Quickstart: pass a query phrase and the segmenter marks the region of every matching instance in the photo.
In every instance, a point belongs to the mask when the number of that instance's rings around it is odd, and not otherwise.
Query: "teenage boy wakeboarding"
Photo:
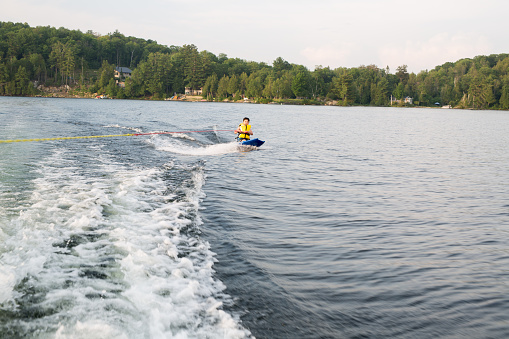
[[[235,131],[235,133],[236,133],[240,134],[237,137],[238,141],[240,142],[245,140],[249,140],[251,135],[253,135],[253,132],[249,123],[250,122],[249,118],[245,117],[243,121]]]

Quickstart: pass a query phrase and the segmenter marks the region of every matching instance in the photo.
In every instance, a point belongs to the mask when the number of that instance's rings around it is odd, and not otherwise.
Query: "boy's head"
[[[246,117],[243,119],[244,124],[246,124],[247,125],[250,121],[250,119]]]

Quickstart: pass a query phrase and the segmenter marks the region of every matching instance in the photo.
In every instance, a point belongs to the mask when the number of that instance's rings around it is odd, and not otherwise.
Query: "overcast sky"
[[[255,1],[211,0],[125,0],[121,1],[97,0],[76,1],[66,0],[0,0],[0,21],[25,22],[32,26],[50,26],[93,31],[103,35],[119,30],[123,35],[155,40],[160,44],[181,46],[185,44],[194,44],[200,50],[207,50],[215,54],[224,53],[231,57],[271,64],[279,56],[289,62],[306,66],[313,71],[316,65],[348,68],[374,64],[382,68],[389,67],[393,74],[400,65],[406,64],[410,72],[417,72],[463,58],[509,52],[507,15],[509,11],[509,0],[428,0],[424,1],[402,0],[319,0],[312,1],[290,0],[259,0]]]

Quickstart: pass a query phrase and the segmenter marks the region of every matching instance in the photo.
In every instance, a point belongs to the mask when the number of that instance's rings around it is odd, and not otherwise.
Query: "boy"
[[[243,120],[243,121],[235,131],[235,133],[236,133],[240,134],[237,137],[238,141],[249,140],[251,135],[253,135],[253,133],[251,129],[251,125],[249,125],[250,120],[246,116]]]

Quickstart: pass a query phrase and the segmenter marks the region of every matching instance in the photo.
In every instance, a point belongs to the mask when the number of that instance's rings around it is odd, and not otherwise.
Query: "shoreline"
[[[257,104],[280,105],[311,106],[325,106],[348,107],[385,107],[408,108],[444,109],[482,110],[480,109],[447,106],[427,106],[405,105],[373,106],[375,105],[340,105],[338,100],[330,100],[324,101],[313,99],[275,99],[271,101],[266,99],[256,100],[230,100],[226,99],[221,101],[217,100],[209,101],[201,96],[186,96],[176,99],[156,99],[152,97],[134,98],[110,98],[85,92],[75,93],[74,91],[56,90],[52,88],[40,94],[17,96],[0,95],[0,97],[31,97],[38,98],[71,99],[89,99],[112,100],[130,100],[153,101],[189,102],[187,103],[212,102],[231,104]],[[493,111],[509,111],[501,109],[482,109]]]

